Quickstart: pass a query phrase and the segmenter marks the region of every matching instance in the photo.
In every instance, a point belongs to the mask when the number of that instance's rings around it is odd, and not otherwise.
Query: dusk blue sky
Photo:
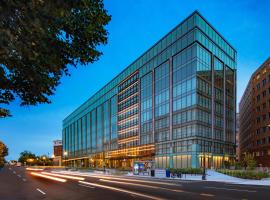
[[[112,16],[112,20],[107,27],[109,34],[108,44],[100,49],[105,53],[97,62],[88,66],[79,67],[78,69],[70,68],[72,77],[63,77],[55,95],[51,97],[52,104],[42,105],[34,107],[19,107],[18,102],[14,102],[9,108],[14,116],[10,118],[0,119],[0,139],[9,146],[9,154],[8,159],[17,159],[20,152],[24,150],[30,150],[37,154],[52,154],[52,141],[56,139],[61,139],[62,120],[120,72],[156,42],[195,10],[198,10],[238,52],[237,97],[238,103],[250,77],[254,70],[262,64],[270,55],[270,1],[266,0],[223,0],[150,0],[105,0],[105,7]]]

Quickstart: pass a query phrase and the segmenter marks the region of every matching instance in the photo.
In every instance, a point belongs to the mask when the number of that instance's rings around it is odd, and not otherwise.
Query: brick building
[[[63,154],[63,149],[62,140],[54,140],[53,143],[53,157],[54,165],[58,165],[61,166]]]
[[[253,74],[251,77],[247,87],[241,99],[239,107],[240,111],[240,116],[239,120],[240,124],[240,132],[239,136],[240,148],[240,159],[247,153],[253,154],[259,166],[266,166],[270,167],[270,58],[268,58]]]

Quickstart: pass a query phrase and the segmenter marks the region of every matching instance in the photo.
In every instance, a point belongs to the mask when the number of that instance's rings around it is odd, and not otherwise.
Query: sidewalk
[[[207,174],[206,181],[221,182],[235,184],[254,185],[259,185],[270,186],[270,180],[269,178],[267,179],[257,180],[243,179],[239,178],[230,176],[217,172],[214,170],[207,170]],[[183,175],[183,177],[181,178],[177,178],[180,180],[191,180],[202,181],[202,176],[200,175]]]
[[[257,180],[243,179],[230,176],[217,172],[213,170],[208,170],[207,173],[207,180],[212,181],[223,182],[235,184],[255,185],[261,185],[270,186],[270,180],[269,178],[260,180]]]
[[[202,179],[202,175],[193,175],[187,174],[182,176],[182,178],[160,178],[148,176],[138,175],[134,175],[131,172],[124,174],[115,173],[117,174],[112,173],[112,171],[106,170],[107,174],[101,171],[82,171],[78,170],[80,171],[58,171],[65,173],[65,172],[72,173],[79,175],[87,176],[87,175],[91,176],[100,175],[107,175],[128,177],[152,179],[173,180],[177,181],[178,180],[200,181],[204,181]],[[266,179],[258,180],[243,179],[230,176],[217,172],[214,170],[207,170],[207,176],[205,181],[221,182],[233,184],[253,185],[270,186],[270,178]]]

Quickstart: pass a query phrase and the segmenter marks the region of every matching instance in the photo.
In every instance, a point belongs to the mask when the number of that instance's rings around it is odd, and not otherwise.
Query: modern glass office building
[[[136,60],[123,71],[67,117],[63,121],[63,148],[66,153],[65,158],[68,165],[72,166],[101,168],[104,166],[114,168],[131,167],[135,161],[152,161],[157,169],[171,167],[177,168],[194,167],[201,167],[205,162],[207,167],[219,167],[223,165],[224,161],[235,157],[236,78],[236,50],[201,16],[200,12],[195,11]]]

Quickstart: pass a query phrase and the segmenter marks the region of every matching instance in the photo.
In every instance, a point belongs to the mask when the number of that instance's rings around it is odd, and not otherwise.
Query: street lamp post
[[[105,152],[103,150],[103,172],[105,173],[106,172],[105,159]]]
[[[51,157],[52,157],[53,167],[54,165],[54,161],[55,155],[53,153]]]
[[[45,166],[45,162],[46,158],[45,156],[42,157],[43,161],[43,165]]]
[[[65,165],[65,169],[67,165],[67,164],[66,161],[67,163],[66,157],[67,159],[68,152],[66,150],[64,153]]]
[[[206,180],[206,168],[205,164],[206,164],[205,152],[204,151],[203,164],[203,171],[202,180]]]

